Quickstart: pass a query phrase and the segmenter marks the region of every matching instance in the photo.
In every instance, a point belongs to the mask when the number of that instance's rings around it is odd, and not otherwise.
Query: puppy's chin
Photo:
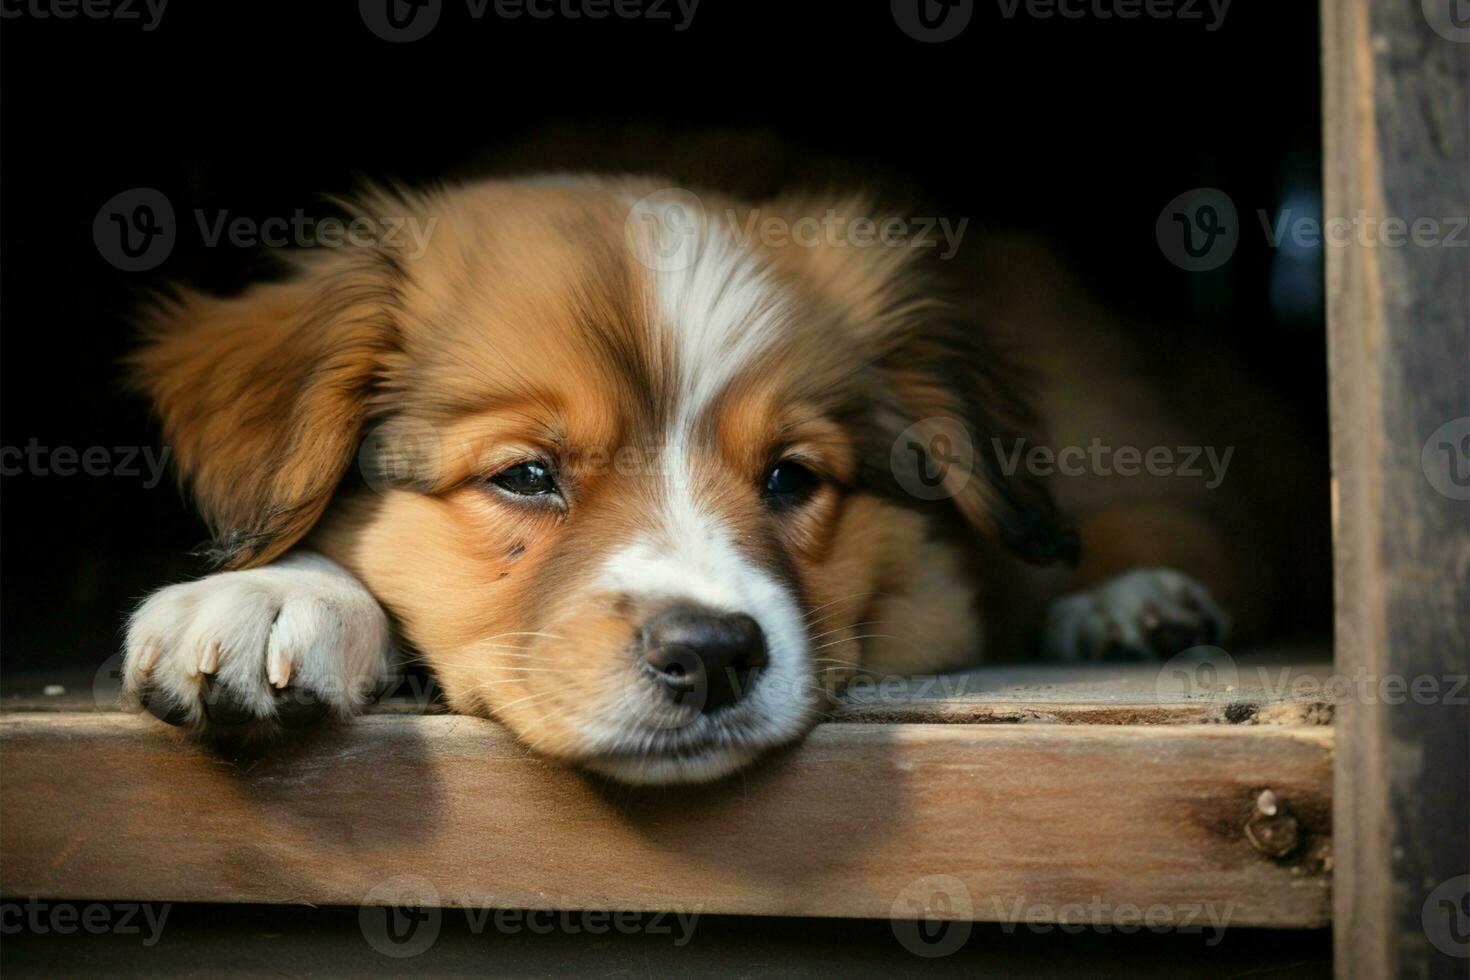
[[[678,727],[651,727],[630,719],[612,730],[602,730],[588,740],[583,750],[566,760],[584,769],[629,785],[675,785],[713,782],[741,770],[767,752],[799,740],[816,723],[819,693],[816,684],[798,681],[792,687],[778,693],[772,686],[756,691],[745,701],[713,715],[695,715]]]
[[[644,753],[621,753],[596,756],[581,761],[581,766],[588,771],[633,786],[687,785],[713,782],[744,768],[757,759],[767,749],[760,747],[738,746],[712,746],[693,750],[660,752],[657,748]]]
[[[679,732],[630,732],[613,740],[601,739],[596,750],[568,760],[582,768],[629,785],[669,785],[709,783],[724,778],[748,766],[765,753],[801,738],[815,722],[815,712],[803,712],[800,716],[784,718],[779,726],[768,719],[753,721],[750,715],[724,722],[706,718]]]

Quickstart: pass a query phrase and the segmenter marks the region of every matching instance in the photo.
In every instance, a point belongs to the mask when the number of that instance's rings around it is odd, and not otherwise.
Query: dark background
[[[815,3],[702,0],[687,31],[666,20],[471,19],[463,0],[447,0],[438,25],[424,40],[392,45],[369,32],[354,2],[240,3],[173,0],[152,32],[138,21],[38,18],[28,12],[0,24],[0,446],[107,447],[158,446],[145,404],[122,388],[118,361],[132,343],[127,317],[144,293],[171,278],[229,291],[263,267],[262,256],[227,244],[206,248],[192,210],[256,219],[324,212],[320,194],[350,189],[359,175],[417,181],[450,171],[481,149],[551,118],[758,125],[809,146],[873,158],[916,179],[953,215],[1044,231],[1067,249],[1104,300],[1138,317],[1166,317],[1226,338],[1325,435],[1325,368],[1320,253],[1269,248],[1256,211],[1320,212],[1319,62],[1315,3],[1234,4],[1214,32],[1203,20],[1004,17],[996,0],[975,3],[973,20],[957,39],[925,45],[899,30],[887,2]],[[206,537],[169,477],[147,489],[144,477],[17,474],[0,478],[0,655],[6,668],[97,664],[116,649],[124,613],[147,590],[203,570],[188,553]],[[1188,273],[1168,262],[1155,239],[1155,218],[1174,196],[1201,185],[1224,189],[1240,209],[1240,244],[1232,259],[1214,272]],[[178,240],[167,260],[151,272],[123,273],[103,259],[93,240],[93,219],[109,197],[138,186],[162,190],[178,214]]]

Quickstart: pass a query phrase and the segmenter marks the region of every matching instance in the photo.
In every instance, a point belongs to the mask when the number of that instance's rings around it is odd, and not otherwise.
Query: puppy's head
[[[861,215],[859,205],[792,199],[753,207],[657,190],[657,182],[573,179],[483,183],[415,198],[369,197],[359,204],[377,225],[415,231],[297,257],[289,278],[224,300],[186,292],[155,317],[136,365],[228,567],[262,565],[305,537],[362,578],[434,669],[455,709],[498,717],[534,748],[633,783],[714,779],[807,729],[830,686],[821,681],[871,664],[875,649],[919,649],[912,665],[977,640],[969,591],[952,550],[923,551],[929,507],[958,515],[973,531],[1043,560],[1067,548],[1040,489],[1006,479],[978,448],[1019,434],[1026,410],[1003,366],[914,268],[912,247],[849,244],[839,232],[810,243],[755,240],[754,221]],[[947,469],[924,455],[934,426],[949,426],[975,448],[972,465]]]

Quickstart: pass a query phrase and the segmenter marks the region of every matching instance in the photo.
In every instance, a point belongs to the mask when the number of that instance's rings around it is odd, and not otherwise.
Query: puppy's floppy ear
[[[1078,537],[1062,518],[1044,481],[1025,472],[1020,454],[1044,429],[1030,402],[1035,380],[994,340],[984,324],[966,317],[964,301],[949,290],[938,271],[936,242],[905,238],[896,243],[874,238],[873,228],[883,228],[896,212],[876,210],[863,198],[790,197],[770,202],[763,208],[794,221],[803,216],[820,216],[838,247],[782,248],[781,260],[793,263],[804,283],[823,297],[826,308],[841,311],[843,338],[866,356],[865,425],[863,484],[907,500],[948,501],[972,528],[996,537],[1020,557],[1037,564],[1077,560]],[[923,226],[896,218],[906,230]]]
[[[237,297],[219,298],[184,289],[144,319],[145,345],[130,357],[133,380],[148,394],[162,422],[164,437],[214,537],[211,556],[226,568],[250,567],[271,561],[307,533],[320,516],[352,460],[374,386],[395,343],[393,315],[399,266],[390,255],[369,248],[312,249],[293,260],[293,274],[283,282],[255,285]]]
[[[875,398],[882,407],[876,428],[891,449],[886,457],[892,478],[903,491],[929,499],[949,499],[970,526],[995,534],[1015,555],[1042,566],[1057,561],[1076,562],[1079,542],[1076,532],[1064,521],[1045,482],[1023,471],[1022,454],[1042,427],[1027,398],[1032,385],[1028,372],[982,340],[980,335],[947,320],[938,310],[901,331],[893,348],[875,364],[883,378]]]

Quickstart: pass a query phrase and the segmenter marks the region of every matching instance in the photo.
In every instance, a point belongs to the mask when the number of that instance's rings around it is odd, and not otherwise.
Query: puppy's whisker
[[[820,604],[810,609],[803,618],[808,618],[813,614],[823,609],[841,602],[850,601],[854,599],[884,595],[887,593],[875,592],[862,592],[851,594],[836,598]]]
[[[528,695],[499,706],[496,706],[492,709],[497,712],[505,711],[515,706],[548,698],[556,692],[548,691]]]
[[[886,634],[862,634],[857,636],[844,638],[814,647],[813,651],[821,650],[842,643],[866,639],[877,638],[882,638],[896,640],[904,643],[903,638]]]
[[[546,672],[564,674],[572,672],[590,672],[595,668],[581,668],[531,667],[516,665],[509,666],[486,663],[479,665],[479,668],[510,673]]]
[[[606,674],[606,669],[594,665],[586,666],[557,666],[535,667],[519,664],[498,664],[488,660],[473,660],[471,661],[440,661],[438,666],[445,669],[475,670],[487,670],[505,673],[517,673],[548,672],[564,674]]]
[[[894,621],[864,621],[848,625],[830,629],[820,633],[814,634],[810,639],[819,639],[825,636],[851,629],[855,630],[861,627],[877,625],[885,625]]]
[[[810,629],[818,627],[827,622],[829,622],[856,611],[849,608],[842,608],[829,611],[821,615],[805,621],[803,625]]]
[[[515,646],[485,645],[478,645],[473,649],[486,651],[492,657],[521,657],[529,659],[545,659],[542,655],[529,653],[521,647]],[[441,658],[433,658],[423,655],[399,659],[400,665],[425,664],[432,666],[436,664],[451,666],[472,666],[483,661],[458,661]]]

